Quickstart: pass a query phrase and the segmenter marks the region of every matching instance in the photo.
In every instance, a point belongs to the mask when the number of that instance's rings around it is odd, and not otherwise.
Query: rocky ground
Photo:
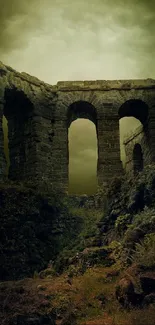
[[[108,191],[107,207],[105,211],[71,207],[66,199],[56,196],[49,197],[48,193],[40,194],[33,189],[14,184],[1,185],[0,189],[1,207],[0,219],[1,223],[0,246],[1,250],[0,289],[0,324],[5,325],[77,325],[155,325],[155,319],[155,173],[155,166],[150,166],[138,175],[136,180],[114,179]]]
[[[96,325],[132,325],[145,324],[154,325],[155,307],[153,303],[155,295],[154,291],[155,277],[155,273],[143,273],[139,276],[141,287],[137,285],[137,275],[135,278],[136,266],[134,270],[126,270],[123,275],[115,266],[109,267],[96,266],[89,269],[82,275],[72,276],[65,272],[61,276],[53,275],[53,270],[50,266],[44,273],[37,274],[32,278],[27,278],[14,282],[4,282],[0,284],[0,324],[5,325],[15,324],[22,325],[37,325],[41,324],[48,325],[63,325],[67,324]],[[140,300],[138,296],[141,296]]]

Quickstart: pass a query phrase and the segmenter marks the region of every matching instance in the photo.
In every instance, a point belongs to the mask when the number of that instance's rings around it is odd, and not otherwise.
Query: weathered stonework
[[[69,160],[68,147],[68,129],[71,123],[79,117],[83,118],[87,118],[94,122],[96,127],[98,143],[98,158],[97,175],[99,188],[107,187],[111,178],[121,175],[123,171],[120,159],[119,119],[126,116],[133,116],[137,118],[142,122],[145,136],[146,163],[150,163],[155,161],[155,80],[151,79],[141,80],[110,80],[59,82],[54,86],[42,82],[36,78],[32,77],[25,73],[19,73],[0,62],[0,121],[2,122],[3,115],[8,119],[9,139],[10,165],[9,178],[15,180],[31,180],[40,183],[47,183],[67,191],[68,189],[68,164]],[[5,162],[3,150],[3,138],[2,125],[0,124],[0,178],[4,179]]]
[[[147,138],[147,135],[145,134],[143,126],[141,124],[141,126],[137,128],[133,134],[129,137],[125,139],[124,144],[125,147],[126,161],[125,169],[127,174],[133,177],[137,168],[137,172],[140,171],[148,165],[151,164],[151,153],[149,149]]]

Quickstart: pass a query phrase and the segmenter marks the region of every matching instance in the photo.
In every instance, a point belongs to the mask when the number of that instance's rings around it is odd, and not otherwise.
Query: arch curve
[[[67,113],[67,126],[69,127],[73,121],[74,121],[79,118],[89,119],[91,121],[95,124],[96,127],[97,113],[95,107],[90,103],[86,101],[82,100],[78,100],[80,101],[73,102],[68,108]]]
[[[11,88],[5,88],[4,97],[4,116],[7,118],[16,116],[20,117],[22,116],[23,118],[27,116],[32,112],[33,108],[33,104],[24,92],[25,91],[19,90],[15,87]]]
[[[148,118],[148,114],[149,110],[148,106],[145,102],[140,99],[131,99],[126,101],[119,107],[118,114],[120,119],[124,117],[134,117],[137,119],[144,125],[147,123]]]

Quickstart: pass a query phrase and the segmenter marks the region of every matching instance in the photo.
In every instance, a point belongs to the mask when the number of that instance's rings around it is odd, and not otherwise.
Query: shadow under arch
[[[80,195],[85,194],[95,194],[97,190],[97,183],[98,185],[97,176],[97,172],[98,150],[97,127],[97,115],[95,107],[91,104],[89,102],[80,100],[71,104],[68,108],[67,115],[67,121],[68,143],[68,188],[70,194],[76,194]],[[85,164],[83,165],[83,169],[80,173],[80,168],[82,157],[78,154],[78,150],[83,149],[81,146],[79,149],[78,140],[85,148],[85,152],[88,151],[90,156],[90,148],[85,147],[86,143],[90,145],[90,141],[88,141],[89,133],[93,134],[95,144],[94,149],[94,154],[92,159],[96,159],[90,162],[90,158],[88,160],[89,165],[86,171],[86,163],[87,159],[85,156]],[[73,140],[69,139],[70,135],[74,133],[70,133],[76,125],[76,131],[79,124],[81,122],[81,130],[83,134],[80,133],[79,139],[75,141],[73,146]],[[86,129],[84,129],[84,125],[88,126],[86,121],[93,122],[92,127],[90,123],[89,128],[91,127],[91,132]],[[78,165],[74,162],[76,157],[80,159],[77,171],[75,171],[75,167]],[[88,180],[87,186],[81,182]],[[89,183],[92,182],[94,185],[94,189],[91,189],[93,185]],[[74,147],[74,151],[70,148]],[[84,174],[84,170],[87,172]],[[90,176],[88,174],[90,170]],[[72,122],[75,123],[73,126]],[[75,148],[76,144],[78,146]],[[96,176],[96,181],[94,180]],[[90,169],[91,163],[92,165]],[[77,135],[78,138],[78,132]]]
[[[120,119],[124,117],[134,117],[140,121],[143,125],[144,126],[148,125],[147,124],[148,119],[148,115],[149,109],[147,104],[143,101],[139,99],[131,99],[124,102],[119,109],[118,114]]]
[[[69,129],[70,124],[74,121],[79,118],[88,119],[94,123],[96,126],[97,117],[97,113],[95,107],[90,103],[86,101],[80,100],[75,102],[74,102],[68,107],[67,116],[67,126]]]
[[[138,173],[142,171],[144,166],[143,161],[143,154],[141,146],[139,143],[136,143],[133,150],[133,170],[135,177],[137,174]]]
[[[7,148],[9,157],[8,158],[9,163],[8,178],[14,180],[21,179],[24,174],[24,170],[26,159],[26,141],[27,137],[26,133],[28,122],[29,124],[29,119],[32,115],[33,108],[33,104],[23,91],[14,87],[12,88],[6,88],[4,95],[4,106],[3,115],[7,122],[8,131]],[[4,137],[6,140],[6,135],[4,132]]]
[[[4,109],[3,113],[6,118],[10,118],[17,117],[21,119],[29,116],[33,109],[33,105],[29,98],[26,95],[23,90],[18,90],[18,89],[14,87],[12,88],[5,88],[4,97]]]

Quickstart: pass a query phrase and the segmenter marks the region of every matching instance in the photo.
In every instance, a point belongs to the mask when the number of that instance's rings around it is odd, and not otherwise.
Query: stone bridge
[[[68,164],[69,160],[68,147],[68,129],[73,120],[80,118],[86,118],[95,123],[98,143],[98,155],[97,174],[99,187],[103,188],[108,185],[111,178],[121,175],[123,171],[120,156],[119,119],[126,116],[132,116],[140,120],[142,124],[147,146],[147,153],[144,164],[149,164],[155,161],[155,80],[151,79],[141,80],[120,80],[72,81],[59,82],[54,86],[45,83],[25,73],[19,73],[0,62],[0,152],[0,178],[4,181],[6,164],[4,153],[2,122],[3,114],[8,122],[9,151],[10,159],[10,167],[8,177],[13,180],[19,180],[24,181],[31,180],[40,183],[46,182],[67,191],[68,187]]]

